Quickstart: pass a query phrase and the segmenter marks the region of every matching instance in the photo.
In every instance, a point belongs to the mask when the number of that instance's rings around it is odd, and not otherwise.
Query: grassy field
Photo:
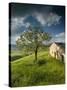
[[[11,86],[14,87],[28,86],[32,86],[47,85],[51,85],[60,84],[64,84],[65,82],[65,70],[64,70],[65,68],[64,63],[60,62],[61,61],[54,59],[56,58],[52,58],[49,54],[47,49],[46,51],[42,51],[38,52],[38,59],[37,63],[34,63],[34,54],[22,57],[19,58],[15,60],[10,62],[11,64]],[[15,53],[13,53],[13,56],[16,56],[16,53],[18,54],[17,52]],[[21,54],[20,52],[19,56]]]

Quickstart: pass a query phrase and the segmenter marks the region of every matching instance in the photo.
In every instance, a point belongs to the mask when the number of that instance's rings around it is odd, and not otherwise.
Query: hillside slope
[[[14,87],[28,86],[32,86],[45,85],[61,84],[63,84],[65,83],[65,76],[64,63],[63,63],[58,60],[55,60],[57,59],[51,57],[48,53],[48,51],[43,52],[45,51],[41,52],[39,52],[38,55],[38,62],[34,64],[34,54],[21,58],[15,61],[11,62],[11,86]]]

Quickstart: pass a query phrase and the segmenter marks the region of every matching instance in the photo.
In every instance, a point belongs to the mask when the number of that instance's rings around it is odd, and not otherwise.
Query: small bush
[[[44,60],[38,60],[37,64],[40,66],[41,65],[45,64],[47,62]]]

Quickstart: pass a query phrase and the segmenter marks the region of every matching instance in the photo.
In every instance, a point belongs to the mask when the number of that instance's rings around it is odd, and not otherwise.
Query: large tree
[[[43,41],[48,40],[52,39],[51,38],[50,34],[43,31],[43,29],[42,31],[40,27],[31,27],[31,26],[28,28],[29,29],[21,33],[23,34],[20,35],[20,39],[19,37],[16,42],[18,47],[21,48],[25,48],[29,50],[33,50],[35,54],[35,61],[37,61],[37,54],[39,47],[42,47]]]

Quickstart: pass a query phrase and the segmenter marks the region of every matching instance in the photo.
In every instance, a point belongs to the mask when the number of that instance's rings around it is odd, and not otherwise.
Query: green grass
[[[17,50],[15,51],[11,51],[11,55],[8,55],[11,57],[11,61],[15,61],[16,60],[24,57],[29,55],[29,54],[22,51]]]
[[[52,58],[49,54],[48,51],[40,51],[42,52],[38,52],[38,59],[37,63],[34,63],[34,54],[27,56],[24,57],[11,62],[11,86],[14,87],[28,86],[32,86],[47,85],[64,84],[65,82],[65,76],[64,63],[60,62],[61,61],[54,59],[56,58]]]

